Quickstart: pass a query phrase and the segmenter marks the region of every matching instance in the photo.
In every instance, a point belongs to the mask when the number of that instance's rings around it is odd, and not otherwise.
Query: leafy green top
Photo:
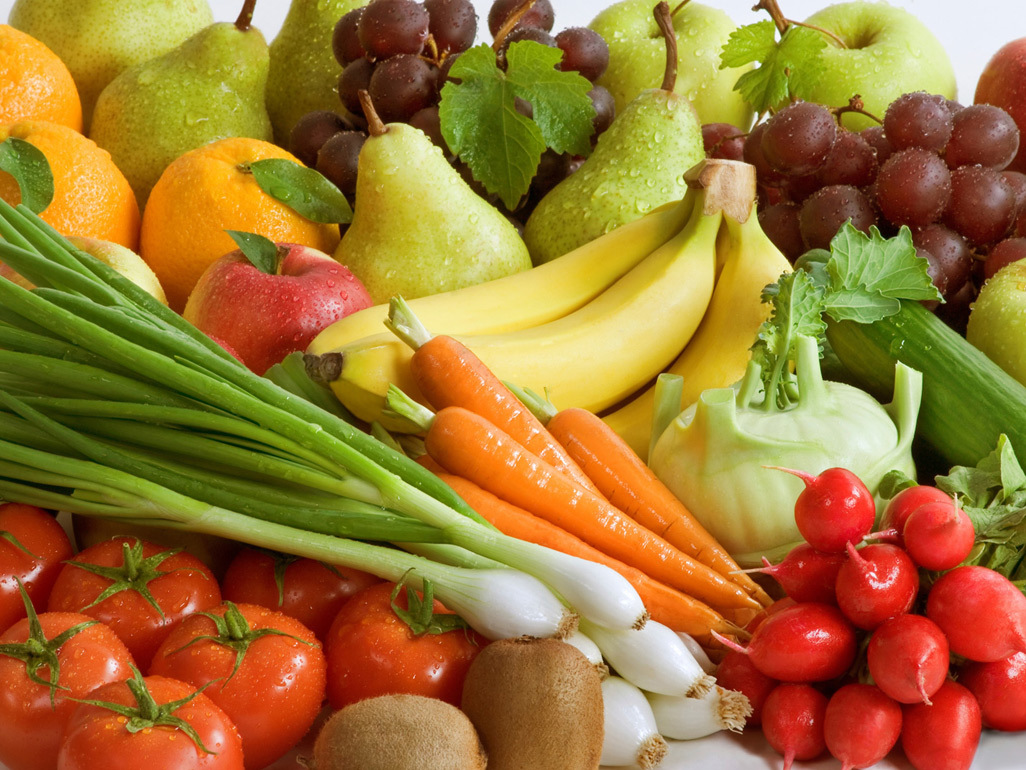
[[[562,51],[531,41],[517,41],[507,49],[505,72],[499,66],[496,53],[488,44],[480,44],[463,52],[450,69],[451,80],[442,87],[439,109],[443,137],[451,151],[467,163],[473,175],[490,193],[497,194],[507,208],[513,209],[526,193],[546,146],[557,152],[586,156],[590,153],[595,111],[588,94],[592,84],[577,73],[555,69],[562,57]],[[517,97],[531,103],[533,119],[521,114],[516,108]]]
[[[45,210],[52,200],[55,192],[53,176],[48,162],[44,154],[30,142],[14,137],[9,137],[0,144],[0,170],[9,173],[15,180],[19,188],[23,204],[33,212],[38,214]]]
[[[752,361],[760,367],[767,405],[785,406],[793,400],[796,379],[792,369],[799,337],[805,336],[821,339],[826,327],[824,314],[834,321],[850,320],[860,323],[870,323],[899,312],[901,300],[941,299],[927,272],[927,261],[917,255],[908,229],[903,227],[897,236],[886,240],[874,226],[866,235],[847,222],[830,243],[830,251],[811,252],[795,271],[785,274],[763,290],[763,301],[772,305],[771,316],[760,328],[752,349]]]
[[[721,53],[721,69],[739,67],[756,61],[760,66],[741,75],[734,87],[757,113],[764,113],[793,98],[806,98],[823,73],[822,52],[827,45],[823,32],[789,23],[777,40],[778,26],[770,19],[739,27],[731,34]]]

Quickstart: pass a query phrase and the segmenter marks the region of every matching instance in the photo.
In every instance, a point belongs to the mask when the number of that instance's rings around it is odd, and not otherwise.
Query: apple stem
[[[367,122],[368,134],[372,137],[380,136],[386,133],[388,129],[380,118],[375,109],[369,93],[366,90],[362,89],[358,91],[358,97]]]
[[[500,50],[506,38],[520,20],[534,4],[537,0],[524,0],[503,23],[494,36],[492,47],[495,52]]]
[[[238,30],[243,32],[247,31],[251,28],[256,2],[256,0],[245,0],[239,15],[234,24]]]
[[[662,0],[654,7],[654,16],[666,43],[666,64],[663,81],[660,88],[665,91],[673,91],[677,77],[677,61],[678,57],[676,33],[674,29],[669,6],[666,0]]]

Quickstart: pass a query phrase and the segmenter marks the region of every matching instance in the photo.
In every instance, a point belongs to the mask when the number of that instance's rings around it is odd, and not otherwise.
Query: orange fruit
[[[259,234],[273,241],[301,244],[331,254],[339,241],[338,225],[319,224],[307,219],[263,191],[250,173],[242,168],[245,164],[268,158],[284,158],[299,163],[293,155],[271,143],[251,138],[236,137],[217,141],[184,153],[168,166],[152,189],[144,209],[141,228],[140,253],[156,274],[166,293],[170,307],[181,312],[192,289],[205,269],[219,257],[238,248],[225,230],[234,230]]]
[[[82,109],[78,91],[69,70],[53,51],[40,41],[6,24],[0,24],[0,125],[23,120],[43,120],[62,124],[79,132],[82,128]]]
[[[54,196],[50,204],[40,213],[41,218],[64,235],[88,237],[117,243],[133,250],[137,249],[140,223],[140,211],[131,187],[108,153],[82,134],[66,126],[46,121],[21,121],[0,126],[0,143],[11,137],[23,139],[41,151],[49,163],[54,180]],[[21,197],[18,185],[10,174],[0,171],[0,197],[12,205],[20,203]]]

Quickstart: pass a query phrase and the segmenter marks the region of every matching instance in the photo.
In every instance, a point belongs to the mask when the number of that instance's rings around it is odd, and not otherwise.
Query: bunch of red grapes
[[[450,154],[441,133],[439,115],[440,93],[453,62],[475,42],[478,19],[471,0],[374,0],[341,16],[333,31],[333,54],[343,69],[337,86],[343,114],[325,110],[310,112],[298,121],[290,136],[290,149],[305,164],[318,170],[351,199],[355,192],[358,155],[367,136],[366,121],[359,94],[366,91],[379,118],[385,123],[404,122],[419,128],[448,155],[452,163],[469,182],[474,183],[467,167]],[[575,71],[594,82],[608,66],[609,50],[600,35],[584,27],[567,28],[552,36],[554,14],[550,0],[536,0],[524,10],[527,0],[496,0],[489,10],[488,27],[496,41],[497,61],[504,67],[506,49],[515,41],[529,40],[563,50],[559,69]],[[574,169],[573,158],[548,151],[543,159],[531,193],[546,191]],[[610,93],[597,84],[589,94],[596,109],[593,139],[613,121],[614,103]],[[531,104],[518,99],[517,109],[530,117]]]
[[[720,157],[740,158],[756,166],[760,190],[759,218],[766,233],[792,261],[809,249],[826,248],[841,225],[848,220],[862,232],[876,225],[884,235],[894,235],[902,225],[910,227],[918,254],[928,260],[931,279],[947,302],[936,309],[951,325],[964,328],[965,317],[981,283],[1005,264],[1026,257],[1026,174],[1006,169],[1016,155],[1020,137],[1015,121],[1002,109],[984,104],[965,106],[940,96],[916,91],[902,95],[888,107],[881,124],[853,132],[839,125],[837,112],[812,102],[794,101],[742,136],[738,129],[721,124],[705,126],[707,150]]]

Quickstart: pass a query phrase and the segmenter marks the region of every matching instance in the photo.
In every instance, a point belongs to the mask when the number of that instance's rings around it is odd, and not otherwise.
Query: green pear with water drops
[[[592,153],[575,172],[558,184],[541,199],[525,225],[524,237],[535,265],[548,262],[622,225],[639,218],[660,205],[683,198],[686,188],[683,173],[705,157],[700,118],[688,98],[671,90],[676,77],[676,43],[667,3],[662,2],[655,8],[666,43],[666,71],[661,88],[645,90],[633,99],[599,138]]]
[[[468,185],[424,132],[405,123],[381,124],[365,91],[360,94],[368,121],[369,134],[359,154],[354,216],[334,255],[360,279],[376,304],[385,302],[397,294],[409,299],[452,290],[502,277],[530,268],[531,260],[522,238],[509,220]]]
[[[211,24],[168,53],[125,70],[104,89],[96,103],[90,137],[105,150],[128,179],[141,206],[166,167],[184,152],[228,137],[249,137],[270,142],[274,136],[265,103],[269,61],[268,46],[262,32],[251,24],[255,0],[246,0],[237,21]]]

